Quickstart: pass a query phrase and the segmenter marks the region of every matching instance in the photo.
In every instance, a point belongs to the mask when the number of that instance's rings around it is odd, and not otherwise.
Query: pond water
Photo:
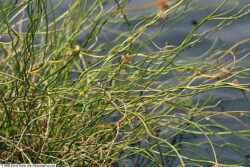
[[[196,47],[185,52],[182,58],[187,55],[194,58],[200,55],[210,47],[215,39],[218,38],[229,46],[231,46],[236,43],[242,40],[250,37],[250,15],[248,15],[238,20],[206,39]],[[185,38],[190,31],[193,29],[192,21],[198,21],[209,14],[220,1],[218,0],[202,0],[197,2],[206,4],[212,7],[201,10],[198,10],[188,15],[172,28],[169,32],[164,35],[156,42],[160,45],[166,41],[170,44],[174,45],[179,44],[181,40]],[[249,102],[250,95],[248,94],[245,96],[242,92],[238,90],[226,89],[217,90],[216,97],[213,102],[224,99],[222,103],[213,110],[222,111],[250,111],[250,100]],[[218,158],[220,162],[227,164],[236,164],[240,162],[245,161],[244,166],[250,166],[250,161],[246,162],[245,158],[250,156],[250,148],[246,151],[242,151],[242,157],[231,148],[225,146],[220,149],[215,149],[218,153]],[[243,140],[239,138],[234,135],[226,135],[225,139],[243,148],[250,146],[250,140]],[[230,118],[225,118],[221,117],[216,120],[223,124],[232,129],[240,130],[242,127]],[[190,148],[199,153],[205,156],[211,156],[211,150],[208,150],[209,146],[207,147],[203,146],[199,148]],[[182,142],[188,142],[199,143],[206,139],[202,137],[190,137],[190,138],[182,136],[183,137]],[[211,22],[201,27],[200,31],[216,26],[216,22]],[[248,63],[244,63],[250,61],[250,57],[248,55],[240,65],[250,67]],[[250,120],[248,117],[244,118],[244,116],[240,119],[250,126]],[[241,0],[242,4],[239,8],[247,4],[250,4],[250,1],[242,1]],[[209,136],[215,143],[219,144],[221,141]],[[241,82],[249,83],[249,80],[242,80]],[[157,31],[158,27],[151,31]],[[172,166],[176,166],[176,163],[172,163]],[[249,42],[246,47],[250,48]],[[206,166],[206,164],[199,164],[203,166]],[[205,95],[204,99],[207,99]],[[189,156],[188,153],[185,155]],[[248,96],[248,99],[245,97]]]
[[[186,56],[192,57],[194,62],[196,57],[199,56],[209,49],[215,40],[219,39],[222,43],[226,43],[229,47],[242,40],[250,37],[250,15],[248,15],[238,20],[226,27],[210,36],[203,41],[198,46],[184,52],[179,61]],[[212,12],[214,8],[222,1],[218,0],[197,0],[196,2],[210,7],[192,12],[178,22],[167,32],[162,34],[161,37],[154,41],[159,46],[163,46],[167,43],[171,45],[178,45],[188,34],[192,30],[195,25],[192,25]],[[221,89],[217,91],[214,99],[213,104],[220,100],[224,100],[215,108],[213,110],[222,112],[227,111],[250,111],[250,94],[244,94],[242,91],[229,89]],[[241,155],[231,148],[224,146],[226,147],[216,148],[218,158],[220,163],[231,164],[236,164],[243,161],[244,162],[243,166],[250,166],[250,161],[245,161],[250,155],[250,149],[242,151]],[[243,148],[250,146],[250,140],[243,140],[234,135],[226,135],[224,139],[233,143]],[[242,127],[233,120],[229,118],[219,117],[215,120],[232,129],[240,130]],[[188,148],[189,146],[182,146],[187,147],[186,149],[192,149],[197,152],[206,157],[211,157],[208,159],[213,159],[211,149],[209,149],[209,145],[205,146],[204,145],[199,148]],[[179,141],[186,142],[200,143],[206,139],[202,137],[184,135],[180,137]],[[129,7],[133,7],[155,2],[152,0],[135,0],[130,3]],[[148,10],[135,12],[128,15],[128,17],[132,17],[136,15],[142,15],[149,14],[157,9],[153,8]],[[210,22],[200,28],[199,33],[205,30],[216,26],[217,22]],[[159,31],[164,21],[159,26],[155,26],[148,31],[149,34],[154,34]],[[250,67],[246,62],[250,61],[250,57],[248,55],[239,65]],[[243,116],[240,119],[250,127],[250,119]],[[221,144],[221,140],[209,136],[211,140],[217,144]],[[250,1],[241,1],[241,5],[239,9],[245,5],[250,4]],[[178,162],[177,161],[173,161],[167,165],[171,166],[177,166]],[[190,153],[182,152],[183,155],[190,156]],[[249,80],[241,80],[241,82],[249,83]],[[208,97],[209,93],[203,97],[204,101]],[[198,165],[205,166],[208,164],[204,163]],[[250,48],[249,42],[246,47]],[[149,162],[145,162],[146,166]],[[197,166],[194,163],[192,166]],[[248,96],[248,99],[245,97]]]
[[[211,47],[214,41],[217,39],[224,43],[228,46],[232,46],[238,42],[242,40],[246,39],[250,37],[250,15],[248,15],[234,22],[228,26],[210,36],[200,43],[198,46],[184,52],[179,61],[184,61],[181,59],[187,59],[184,57],[190,57],[193,61]],[[194,27],[193,22],[197,22],[212,12],[215,7],[222,1],[220,0],[196,0],[197,3],[201,5],[210,6],[210,7],[199,10],[194,11],[187,15],[179,21],[165,33],[161,35],[161,37],[154,42],[160,46],[163,46],[167,43],[171,45],[178,45],[188,34]],[[228,99],[221,103],[220,108],[222,110],[226,110],[233,111],[231,110],[249,111],[250,107],[250,103],[242,93],[241,91],[229,89],[218,90],[216,101],[223,98]],[[137,0],[130,2],[131,7],[155,2],[152,0],[145,0],[143,1]],[[203,32],[203,31],[216,26],[218,22],[209,22],[204,25],[200,28],[199,32]],[[250,56],[248,56],[244,58],[244,61],[239,62],[239,65],[249,67]],[[161,24],[158,26],[156,26],[150,29],[149,34],[154,34],[160,30]],[[133,13],[131,16],[136,15],[143,15],[151,12],[147,10]],[[241,5],[237,8],[239,9],[248,4],[249,6],[250,1],[240,1]],[[250,48],[250,44],[249,42],[243,47]],[[249,83],[249,81],[243,80],[241,81],[244,82]],[[152,7],[151,11],[156,11]],[[226,5],[230,7],[230,4]],[[220,43],[216,44],[220,46]]]

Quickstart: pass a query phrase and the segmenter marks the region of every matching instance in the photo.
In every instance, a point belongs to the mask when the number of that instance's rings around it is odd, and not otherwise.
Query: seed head
[[[131,64],[132,62],[132,58],[128,53],[122,56],[122,61],[127,64]]]
[[[235,78],[232,82],[232,84],[236,85],[240,84],[238,80],[236,79]]]
[[[156,0],[156,6],[162,11],[168,8],[169,6],[169,1],[167,0]]]
[[[75,48],[76,51],[79,52],[81,51],[81,49],[80,45],[76,45]]]

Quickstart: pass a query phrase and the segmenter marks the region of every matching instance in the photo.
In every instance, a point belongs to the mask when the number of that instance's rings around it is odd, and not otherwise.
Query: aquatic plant
[[[59,166],[219,166],[228,165],[245,166],[250,163],[249,154],[250,134],[249,111],[225,110],[219,106],[226,101],[233,101],[236,94],[240,94],[242,101],[249,101],[249,65],[246,60],[250,54],[249,49],[250,38],[243,39],[233,44],[229,44],[214,36],[234,22],[249,14],[250,5],[247,1],[225,0],[207,4],[203,1],[187,1],[181,0],[169,1],[165,7],[162,0],[157,3],[133,5],[134,0],[70,0],[61,0],[56,3],[52,0],[6,0],[0,2],[0,163],[55,163]],[[186,27],[188,33],[183,39],[176,37],[177,42],[171,42],[169,36],[179,23],[192,13],[209,7],[213,11]],[[191,52],[205,42],[207,46],[198,53]],[[224,90],[229,94],[226,98],[221,95]],[[211,23],[215,26],[207,26]]]

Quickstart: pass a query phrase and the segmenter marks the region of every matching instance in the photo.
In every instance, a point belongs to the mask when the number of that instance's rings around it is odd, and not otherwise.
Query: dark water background
[[[227,45],[228,47],[232,46],[238,42],[245,39],[250,38],[250,14],[235,21],[230,25],[225,27],[207,38],[196,46],[186,51],[182,54],[178,60],[180,62],[185,62],[187,55],[193,62],[198,57],[208,50],[216,39]],[[196,2],[207,7],[193,11],[182,19],[172,27],[168,31],[155,41],[156,45],[163,46],[167,43],[170,45],[177,45],[181,43],[183,39],[185,39],[188,34],[194,27],[194,22],[197,22],[211,13],[215,8],[223,0],[196,0]],[[229,89],[224,89],[217,91],[217,97],[216,101],[223,98],[228,99],[220,104],[220,110],[225,111],[225,110],[230,111],[236,110],[237,111],[250,111],[250,104],[248,100],[244,96],[241,91],[237,90]],[[211,22],[206,23],[200,28],[198,32],[203,32],[203,31],[216,26],[218,22],[213,22],[209,21]],[[141,1],[139,0],[135,0],[130,3],[130,7],[154,2],[154,0],[145,0]],[[250,68],[250,56],[247,56],[244,60],[237,64],[238,65]],[[162,24],[159,24],[159,26],[155,26],[149,30],[149,34],[153,34],[157,33],[160,29]],[[150,10],[136,12],[130,15],[135,15],[142,14],[140,15],[150,14]],[[250,4],[250,0],[243,0],[238,8],[241,9],[245,5]],[[248,43],[243,47],[250,48],[250,44]],[[243,80],[240,82],[249,83],[247,80]],[[225,6],[230,8],[230,3]],[[151,9],[152,13],[157,9]],[[248,96],[250,97],[250,93]]]
[[[195,62],[195,58],[201,55],[208,50],[216,39],[219,39],[222,43],[226,43],[227,46],[232,46],[236,43],[242,40],[250,37],[250,15],[248,15],[236,21],[202,41],[198,46],[188,50],[183,53],[178,60],[180,63],[185,56],[189,56]],[[210,14],[221,1],[222,0],[201,0],[196,2],[211,7],[196,10],[192,12],[173,26],[169,30],[154,41],[158,46],[163,46],[167,43],[171,45],[178,45],[188,34],[192,30],[194,26],[193,24]],[[250,111],[250,103],[249,101],[240,90],[228,89],[224,88],[216,91],[216,96],[211,103],[214,104],[219,100],[223,100],[218,107],[214,108],[215,111]],[[250,166],[249,162],[246,161],[246,157],[250,157],[250,150],[241,153],[246,156],[237,155],[232,148],[226,147],[216,148],[218,159],[220,163],[231,164],[236,164],[240,162],[245,162],[244,166]],[[237,137],[238,136],[225,135],[224,139],[225,139],[241,147],[250,147],[250,140],[243,140]],[[216,120],[230,129],[238,130],[242,129],[242,126],[236,123],[232,123],[232,119],[223,117],[217,117]],[[204,155],[210,159],[213,159],[212,153],[208,146],[203,145],[199,148],[186,148],[192,150]],[[182,142],[188,142],[199,143],[206,140],[204,137],[190,136],[183,136]],[[134,0],[128,5],[132,7],[155,2],[152,0]],[[148,10],[135,12],[128,15],[128,18],[138,15],[146,15],[156,11],[157,9],[153,8]],[[205,30],[216,26],[218,22],[208,22],[200,28],[199,32],[203,32]],[[153,35],[159,31],[164,22],[158,26],[154,26],[146,32]],[[250,64],[248,64],[250,57],[249,56],[238,64],[249,68]],[[243,116],[240,119],[247,124],[250,125],[250,119]],[[209,136],[214,143],[221,144],[221,141],[211,136]],[[241,5],[238,7],[239,9],[245,5],[250,3],[250,1],[242,1]],[[176,161],[172,161],[170,166],[177,166],[178,162]],[[249,80],[242,80],[239,82],[249,83]],[[201,98],[205,100],[209,93]],[[199,165],[205,166],[209,164],[204,163]],[[182,152],[183,155],[190,156],[189,153],[186,154]],[[250,48],[249,42],[245,47]],[[246,95],[250,98],[250,94],[246,94]],[[230,7],[229,3],[226,7]],[[206,124],[205,120],[203,124]]]

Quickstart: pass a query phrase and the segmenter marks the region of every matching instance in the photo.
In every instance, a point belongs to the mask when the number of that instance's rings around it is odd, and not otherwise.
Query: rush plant
[[[250,38],[243,39],[233,44],[226,43],[218,38],[214,38],[216,33],[222,32],[224,27],[230,28],[231,23],[236,22],[243,17],[249,17],[250,3],[243,0],[218,0],[212,4],[197,0],[154,1],[150,4],[140,4],[141,0],[22,0],[1,0],[0,5],[0,163],[55,163],[59,166],[185,166],[245,166],[250,163],[249,154],[250,136],[249,111],[230,110],[223,111],[220,106],[225,101],[232,101],[235,93],[240,94],[242,101],[249,101],[250,82],[248,57],[250,53],[249,47]],[[208,15],[196,21],[192,29],[188,29],[184,39],[175,38],[180,42],[172,43],[168,36],[189,14],[210,8]],[[199,54],[191,52],[209,39],[213,41],[206,45],[206,50],[198,49]],[[227,91],[230,96],[226,99],[221,96],[221,91]],[[137,6],[133,5],[137,1]],[[211,24],[215,26],[205,26]]]

